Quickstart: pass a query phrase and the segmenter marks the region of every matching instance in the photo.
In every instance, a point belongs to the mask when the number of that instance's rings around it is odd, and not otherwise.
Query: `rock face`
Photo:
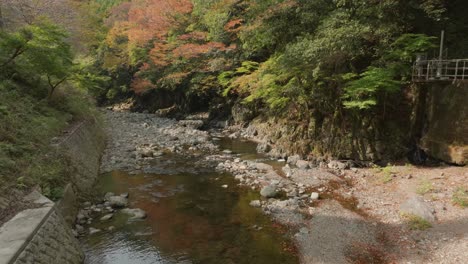
[[[113,208],[122,208],[127,206],[128,204],[128,199],[124,197],[120,196],[110,196],[108,199],[109,205]]]
[[[264,142],[259,144],[258,143],[256,150],[260,153],[269,153],[267,152],[271,151],[271,147],[268,143]]]
[[[260,194],[264,197],[269,198],[273,198],[277,196],[278,195],[277,186],[275,185],[269,185],[264,187],[263,187],[260,192]]]
[[[422,218],[423,219],[430,222],[434,222],[435,221],[435,217],[433,214],[434,209],[421,198],[423,197],[413,196],[404,202],[400,207],[400,209],[401,213],[415,215]]]

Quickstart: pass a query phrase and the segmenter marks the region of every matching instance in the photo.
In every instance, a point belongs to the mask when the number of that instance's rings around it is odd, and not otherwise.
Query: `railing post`
[[[462,78],[462,80],[464,80],[465,74],[466,60],[464,60],[463,63]]]
[[[456,81],[458,73],[458,68],[459,60],[456,60],[455,74],[454,78]]]
[[[427,66],[426,81],[430,80],[429,79],[429,75],[430,67],[430,61],[427,61]]]

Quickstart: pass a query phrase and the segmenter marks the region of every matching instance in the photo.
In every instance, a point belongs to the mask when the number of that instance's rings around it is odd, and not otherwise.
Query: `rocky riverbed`
[[[202,120],[186,120],[178,121],[156,117],[151,114],[143,114],[109,111],[105,113],[109,140],[108,146],[102,161],[101,172],[123,171],[129,175],[155,174],[206,173],[215,170],[221,174],[227,172],[235,179],[235,183],[215,177],[210,181],[216,185],[219,191],[231,193],[235,184],[258,193],[248,200],[247,204],[287,227],[287,233],[295,242],[301,263],[437,263],[457,263],[467,259],[468,241],[465,222],[468,217],[467,210],[447,204],[455,188],[441,188],[429,186],[425,193],[420,194],[418,183],[424,180],[424,173],[434,176],[434,171],[428,170],[424,171],[408,166],[394,166],[390,168],[357,168],[349,161],[308,161],[296,156],[270,158],[255,153],[255,144],[238,139],[236,144],[253,145],[247,151],[228,144],[223,144],[226,138],[237,138],[247,133],[229,130],[218,130],[202,131],[198,129],[204,124]],[[132,218],[143,219],[148,215],[146,211],[128,202],[128,193],[108,193],[97,203],[86,203],[77,220],[77,233],[82,234],[106,231],[91,226],[94,221],[106,222],[113,218],[115,213],[122,212]],[[445,176],[437,181],[452,182],[452,187],[468,176],[464,168],[444,167],[435,172]],[[167,195],[157,191],[156,201],[183,191],[178,184]],[[424,228],[414,228],[408,216],[428,225]],[[257,149],[264,152],[269,152],[269,144],[258,144]],[[253,224],[255,230],[261,230],[262,224]],[[202,211],[206,210],[202,205],[196,205]],[[459,229],[449,226],[453,222]]]
[[[261,192],[268,199],[260,201],[252,201],[251,205],[261,207],[264,212],[297,231],[294,236],[299,249],[302,263],[461,263],[468,262],[468,187],[468,169],[442,163],[435,167],[416,167],[406,163],[392,164],[382,167],[370,163],[358,168],[356,163],[349,161],[315,159],[310,161],[302,160],[300,156],[285,156],[267,139],[258,138],[251,126],[244,129],[235,126],[224,129],[223,133],[231,138],[240,138],[253,140],[258,143],[256,150],[286,162],[279,172],[265,163],[234,158],[218,163],[217,169],[231,172],[241,185],[249,186]]]

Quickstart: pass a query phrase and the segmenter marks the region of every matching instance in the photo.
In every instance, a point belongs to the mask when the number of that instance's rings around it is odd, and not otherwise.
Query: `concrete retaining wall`
[[[443,85],[434,85],[430,87],[428,98],[426,116],[427,114],[427,123],[426,132],[422,140],[422,147],[429,155],[448,162],[463,165],[468,164],[468,106],[467,102],[468,98],[468,84],[461,84]]]
[[[59,154],[67,156],[73,173],[69,175],[70,183],[65,187],[63,198],[55,204],[39,193],[35,191],[25,198],[38,208],[23,210],[0,228],[0,264],[74,264],[83,262],[84,256],[78,241],[74,236],[71,228],[77,214],[79,197],[91,193],[98,175],[100,159],[104,144],[103,133],[97,123],[87,121],[76,125],[54,145]]]
[[[78,124],[65,136],[57,143],[55,145],[57,151],[69,158],[73,172],[70,176],[70,179],[74,189],[81,195],[85,195],[92,191],[95,182],[99,171],[101,154],[104,148],[104,135],[100,126],[96,122],[86,121]]]
[[[72,172],[70,176],[70,183],[64,189],[63,198],[57,203],[57,207],[63,216],[65,220],[69,225],[73,224],[78,211],[78,201],[80,197],[88,196],[91,194],[99,172],[100,162],[100,158],[105,145],[104,138],[104,134],[101,128],[96,122],[86,121],[77,125],[55,145],[57,151],[68,158]]]
[[[68,224],[64,221],[55,204],[37,192],[34,192],[26,197],[39,207],[22,211],[0,228],[0,264],[63,264],[77,264],[83,262],[84,256],[77,240],[74,236]]]

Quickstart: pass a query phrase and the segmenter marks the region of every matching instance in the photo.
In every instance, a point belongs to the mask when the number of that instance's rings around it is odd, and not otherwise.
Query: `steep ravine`
[[[198,130],[204,123],[199,120],[176,120],[159,118],[152,114],[107,111],[105,115],[109,140],[101,165],[100,202],[85,204],[78,217],[78,232],[87,255],[87,263],[408,263],[437,263],[448,256],[450,264],[466,258],[467,230],[463,227],[468,217],[468,212],[450,202],[451,196],[468,176],[467,171],[460,167],[420,168],[404,165],[381,168],[352,168],[349,164],[337,161],[319,162],[301,160],[298,155],[276,160],[255,151],[263,146],[236,137],[241,133],[229,137],[230,130]],[[421,207],[433,226],[427,230],[414,230],[402,215],[402,205],[409,203],[411,213],[419,214]],[[421,193],[421,184],[429,180],[433,187]]]

